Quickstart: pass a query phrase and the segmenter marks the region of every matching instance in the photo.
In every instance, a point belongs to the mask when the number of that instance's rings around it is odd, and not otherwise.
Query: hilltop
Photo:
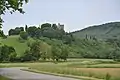
[[[73,32],[72,33],[73,35],[80,38],[84,38],[88,37],[91,38],[89,37],[94,37],[98,39],[106,39],[110,38],[108,39],[118,38],[116,39],[120,38],[120,22],[110,22],[112,23],[107,23],[100,25],[96,25],[85,28],[84,29]]]

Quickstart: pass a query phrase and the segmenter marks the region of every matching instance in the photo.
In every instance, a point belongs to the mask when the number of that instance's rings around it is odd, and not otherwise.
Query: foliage
[[[68,46],[64,45],[62,47],[61,45],[61,50],[60,59],[63,59],[65,62],[67,60],[69,52],[68,50]]]
[[[7,37],[1,29],[0,32],[0,37],[2,37],[4,39],[8,38]]]
[[[29,26],[25,25],[25,31],[27,32],[28,27]]]
[[[118,61],[120,61],[120,48],[116,48],[115,51],[114,49],[111,55],[113,59],[113,60]]]
[[[34,26],[30,26],[32,27],[27,28],[27,32],[29,36],[34,37],[36,34],[36,30],[38,29]]]
[[[17,41],[17,39],[12,43],[8,43],[8,40],[10,36],[4,42],[2,39],[2,43],[4,43],[12,45],[16,49],[21,51],[21,52],[18,53],[24,56],[23,54],[27,48],[28,50],[29,48],[29,52],[32,57],[33,55],[32,61],[34,57],[34,60],[44,59],[43,60],[51,59],[55,61],[64,60],[64,61],[67,60],[68,57],[75,58],[90,58],[107,59],[113,59],[117,61],[119,61],[120,57],[120,41],[119,39],[115,39],[111,38],[105,40],[101,40],[95,36],[94,35],[90,36],[86,34],[84,39],[83,37],[83,39],[75,37],[73,33],[68,33],[64,31],[65,30],[59,28],[59,26],[55,24],[45,23],[40,26],[41,27],[32,26],[28,27],[26,24],[25,28],[25,32],[23,27],[16,27],[13,32],[12,30],[9,31],[12,35],[15,31],[15,34],[19,34],[21,39],[26,39],[22,45],[23,48],[24,48],[25,45],[25,49],[23,49],[17,47],[15,46],[20,44],[19,43],[15,44],[13,43]],[[110,23],[112,24],[114,23]],[[109,25],[111,26],[113,25]],[[104,27],[106,27],[105,25]],[[119,25],[118,26],[119,28]]]
[[[26,50],[22,56],[20,58],[22,59],[20,61],[24,62],[25,61],[30,61],[35,60],[34,55],[33,57],[30,51],[31,50]]]
[[[53,60],[59,61],[60,57],[61,49],[57,48],[59,47],[53,46],[52,48],[52,52],[51,56]]]
[[[43,24],[39,27],[37,28],[36,26],[32,26],[28,27],[26,24],[25,28],[26,32],[29,34],[27,35],[33,38],[38,38],[39,39],[41,37],[46,37],[51,39],[55,38],[53,39],[61,39],[62,41],[62,37],[65,35],[66,35],[64,30],[63,29],[59,29],[57,25],[55,24],[45,23]],[[26,29],[27,27],[27,31]],[[52,26],[51,27],[51,25],[52,25]]]
[[[111,59],[118,60],[119,58],[119,46],[117,51],[115,46],[114,48],[115,45],[112,43],[101,41],[88,40],[80,39],[76,39],[70,44],[66,44],[62,41],[64,40],[52,39],[50,39],[46,37],[41,37],[38,39],[34,38],[30,38],[30,36],[24,43],[20,43],[17,39],[18,37],[11,36],[6,39],[7,40],[2,40],[2,44],[3,43],[7,45],[13,46],[15,49],[18,55],[18,56],[22,56],[26,49],[31,48],[32,48],[31,46],[32,45],[36,42],[37,45],[37,41],[39,41],[40,39],[41,44],[40,42],[39,48],[38,48],[40,52],[40,56],[39,59],[44,59],[42,60],[51,59],[49,58],[56,60],[58,57],[59,59],[57,60],[64,60],[60,58],[62,57],[62,55],[61,55],[63,51],[63,54],[63,55],[67,55],[67,57],[82,58],[98,58]],[[31,50],[34,51],[32,53],[36,53],[34,52],[35,50]],[[64,50],[65,50],[67,51],[64,52]],[[33,48],[33,49],[35,48],[33,46]],[[16,46],[17,45],[19,46]],[[57,52],[59,53],[56,53]]]
[[[52,26],[51,25],[50,23],[49,23],[45,23],[41,25],[41,29],[47,28]]]
[[[56,30],[57,29],[57,25],[56,24],[52,24],[52,28]]]
[[[20,32],[24,31],[24,28],[22,27],[17,27],[14,29],[10,29],[8,32],[9,36],[14,35],[19,35],[20,33]]]
[[[20,33],[20,37],[25,40],[27,40],[28,36],[28,33],[23,31],[21,32]]]
[[[73,32],[71,33],[78,38],[85,39],[87,34],[87,38],[90,39],[95,39],[93,38],[105,40],[108,39],[120,39],[120,22],[109,22],[111,23],[107,23],[100,25],[96,25],[85,28],[84,29]]]
[[[6,45],[4,45],[0,47],[0,60],[1,62],[6,61],[14,61],[16,56],[16,53],[14,48]]]
[[[67,45],[57,43],[57,44],[52,45],[52,51],[51,56],[53,60],[60,61],[58,60],[63,59],[65,62],[67,60],[69,51],[68,50],[68,46],[65,46]]]
[[[10,11],[11,14],[16,11],[19,11],[20,13],[24,13],[24,12],[22,8],[24,3],[28,3],[28,0],[0,0],[0,26],[1,26],[3,21],[1,15],[3,15],[7,12],[5,11]]]
[[[41,42],[37,41],[31,45],[30,48],[30,52],[35,59],[35,60],[39,60],[40,56],[41,56],[40,45]]]
[[[111,76],[108,72],[106,75],[106,80],[110,80]]]

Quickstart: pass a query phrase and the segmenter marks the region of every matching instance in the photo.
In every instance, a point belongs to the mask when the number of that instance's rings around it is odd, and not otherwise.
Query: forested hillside
[[[91,26],[87,28],[73,32],[72,32],[74,36],[81,38],[87,38],[85,37],[90,38],[94,38],[94,37],[98,39],[112,39],[110,38],[115,39],[120,39],[120,22],[110,22],[112,23],[108,23],[100,25]]]

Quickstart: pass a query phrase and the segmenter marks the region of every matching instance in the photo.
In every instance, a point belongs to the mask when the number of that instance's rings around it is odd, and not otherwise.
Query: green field
[[[50,62],[43,62],[27,63],[2,63],[1,62],[0,67],[29,67],[29,71],[40,72],[44,73],[48,72],[50,72],[46,74],[56,73],[55,74],[55,75],[58,74],[64,74],[64,76],[67,75],[72,75],[72,77],[81,78],[87,79],[91,78],[92,80],[101,79],[105,79],[109,74],[110,80],[120,80],[120,63],[118,62],[112,61],[114,60],[102,59],[70,59],[66,62],[60,62],[56,63]]]
[[[11,80],[2,76],[0,76],[0,80]]]
[[[0,42],[9,46],[11,46],[15,48],[17,54],[20,55],[24,53],[24,52],[28,47],[27,48],[27,43],[26,42],[22,43],[23,42],[20,43],[18,34],[17,36],[8,36],[8,38],[6,39],[0,39]]]

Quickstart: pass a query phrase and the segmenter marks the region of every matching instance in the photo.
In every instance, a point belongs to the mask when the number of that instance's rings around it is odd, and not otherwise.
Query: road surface
[[[4,76],[5,77],[9,78],[13,80],[79,80],[77,79],[70,78],[57,76],[52,75],[42,74],[36,73],[25,71],[19,70],[22,68],[0,68],[0,75]]]

